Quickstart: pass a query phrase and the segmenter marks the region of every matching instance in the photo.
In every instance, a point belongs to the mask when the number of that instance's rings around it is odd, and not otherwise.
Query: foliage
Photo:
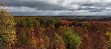
[[[20,18],[22,19],[17,19],[16,21],[19,26],[22,27],[39,27],[40,26],[40,22],[39,21],[32,18],[31,19],[29,18]]]
[[[45,24],[46,27],[51,25],[52,24],[54,25],[59,22],[57,21],[60,19],[56,18],[49,18],[41,17],[37,17],[36,20],[38,20],[41,24]]]
[[[106,36],[108,37],[107,45],[108,43],[108,48],[111,49],[111,33],[110,32],[106,32]]]
[[[111,49],[111,21],[103,21],[105,22],[101,21],[69,21],[51,17],[44,17],[34,16],[30,17],[26,16],[22,17],[24,16],[15,16],[15,21],[14,20],[12,15],[8,15],[8,14],[7,10],[3,9],[0,12],[0,46],[9,45],[11,47],[12,44],[16,44],[16,47],[19,48],[25,49],[29,48],[27,49],[109,49],[107,48]],[[16,28],[16,32],[15,34],[15,29],[13,28]],[[2,3],[3,7],[5,7],[4,4],[3,5]],[[17,41],[17,42],[14,41],[18,40]],[[28,48],[24,48],[25,47],[26,47]],[[16,24],[16,26],[14,25]],[[16,23],[15,22],[16,21]]]
[[[34,47],[38,49],[107,49],[109,46],[109,49],[110,49],[110,42],[108,42],[110,38],[107,32],[110,32],[111,30],[110,25],[111,23],[109,22],[102,22],[90,21],[92,22],[86,21],[81,21],[83,22],[75,21],[68,21],[60,19],[53,18],[47,17],[22,17],[24,18],[20,17],[16,18],[18,17],[14,18],[16,19],[17,25],[16,24],[17,30],[17,44],[21,47],[25,46],[34,45],[29,47]],[[24,30],[19,30],[22,28]],[[27,43],[25,42],[26,40],[27,42]],[[107,34],[107,39],[106,37]]]
[[[76,49],[77,46],[80,46],[81,42],[81,38],[75,33],[74,32],[70,27],[61,26],[60,29],[61,32],[58,32],[62,35],[63,35],[63,37],[66,47],[66,49]],[[60,33],[65,33],[63,34]],[[65,30],[64,31],[64,29],[65,29]],[[63,29],[63,32],[62,31]]]
[[[53,49],[65,49],[65,44],[61,36],[59,36],[56,32],[54,38],[54,42],[55,48]]]
[[[15,43],[16,35],[14,26],[16,25],[16,24],[12,15],[10,13],[9,15],[6,9],[1,9],[0,14],[0,46],[12,46],[10,45]],[[4,5],[3,3],[1,6],[4,7]],[[3,6],[2,6],[2,5],[3,5]]]
[[[29,38],[26,42],[27,45],[31,47],[36,47],[36,40],[31,38]]]

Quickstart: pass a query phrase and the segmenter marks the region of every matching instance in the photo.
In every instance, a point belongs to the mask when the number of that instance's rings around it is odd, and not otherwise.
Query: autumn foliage
[[[49,17],[32,16],[15,16],[13,17],[12,15],[8,15],[6,10],[3,10],[3,8],[0,12],[0,49],[1,49],[1,47],[5,49],[111,49],[111,21],[71,21],[63,20],[59,18]]]
[[[110,37],[111,39],[110,35],[111,29],[110,23],[111,24],[109,21],[80,21],[82,22],[76,21],[68,21],[60,19],[55,18],[41,17],[15,17],[17,24],[16,26],[17,32],[16,32],[18,36],[17,36],[19,41],[17,42],[20,42],[16,44],[16,47],[20,48],[24,48],[24,49],[28,47],[38,49],[106,49],[111,48],[110,43]],[[36,22],[36,25],[33,24],[35,23],[27,23],[27,19],[30,19],[31,22]],[[23,40],[19,40],[20,36],[22,39]],[[22,46],[18,45],[21,43]],[[25,22],[24,24],[23,22],[24,20]],[[28,42],[24,42],[24,40],[26,41]],[[21,21],[22,20],[22,23]]]

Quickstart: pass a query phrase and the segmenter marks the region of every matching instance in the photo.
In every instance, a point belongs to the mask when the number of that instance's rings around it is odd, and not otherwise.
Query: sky
[[[16,16],[111,16],[111,0],[0,0],[1,1],[3,2],[8,6],[4,8],[8,9],[9,13],[11,13]]]

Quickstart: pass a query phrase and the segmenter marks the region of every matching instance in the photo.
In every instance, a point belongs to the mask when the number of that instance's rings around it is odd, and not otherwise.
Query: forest
[[[57,18],[52,18],[42,17],[38,17],[40,16],[36,17],[32,16],[33,17],[27,17],[29,16],[24,17],[20,16],[22,17],[16,16],[18,17],[14,17],[17,24],[16,25],[16,35],[18,43],[17,41],[16,46],[19,47],[25,47],[27,49],[27,46],[31,48],[32,47],[38,49],[111,49],[111,21],[84,21],[80,22],[76,21],[68,21]]]
[[[8,14],[7,10],[1,9],[0,14],[0,49],[111,49],[111,21],[92,21],[94,20],[90,21],[78,21],[74,20],[70,21],[64,20],[60,18],[56,17],[57,18],[53,17],[49,17],[35,16],[13,16],[12,14]],[[5,7],[4,4],[1,6]]]

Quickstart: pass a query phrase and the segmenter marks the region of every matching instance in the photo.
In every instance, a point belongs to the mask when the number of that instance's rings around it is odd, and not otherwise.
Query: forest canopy
[[[58,17],[50,17],[34,16],[15,16],[8,14],[8,13],[7,9],[4,9],[5,6],[2,2],[1,6],[3,7],[0,11],[0,49],[111,49],[111,21],[80,21],[74,20],[72,21],[64,20]]]

